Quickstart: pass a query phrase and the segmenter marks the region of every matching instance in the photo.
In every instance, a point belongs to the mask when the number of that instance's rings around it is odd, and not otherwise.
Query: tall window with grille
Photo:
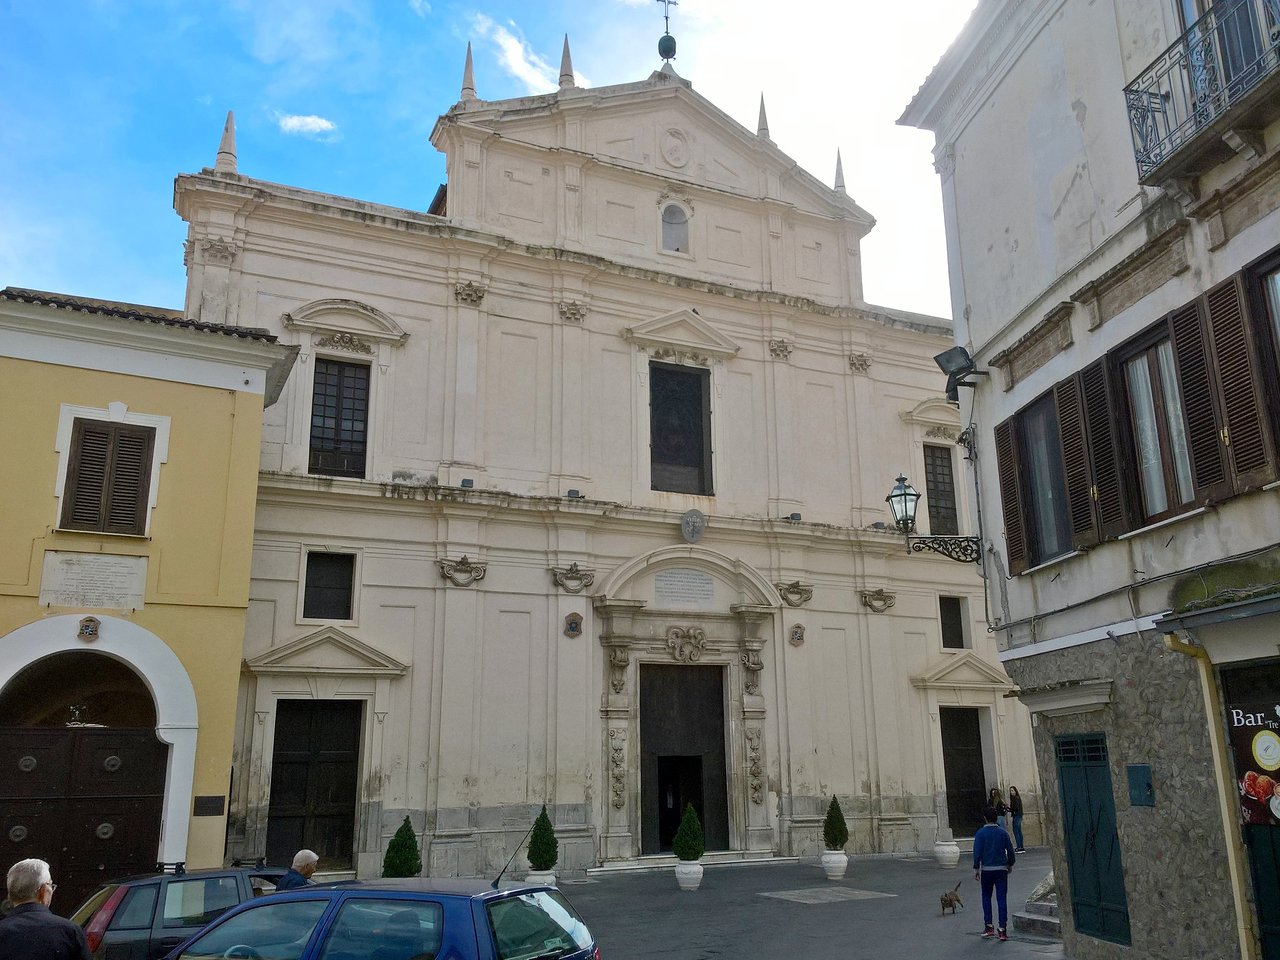
[[[952,449],[946,446],[925,444],[924,451],[926,486],[926,499],[931,535],[955,535],[959,533]]]
[[[59,526],[65,529],[145,536],[155,432],[155,428],[126,423],[77,418],[73,422],[71,447]]]
[[[369,384],[369,369],[367,365],[317,358],[315,365],[311,420],[309,472],[313,474],[361,478],[365,477]]]
[[[655,490],[703,495],[713,494],[710,407],[710,376],[707,370],[654,362],[650,364],[651,462],[651,488]]]

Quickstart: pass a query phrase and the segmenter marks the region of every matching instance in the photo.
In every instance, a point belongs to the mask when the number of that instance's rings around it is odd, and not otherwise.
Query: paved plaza
[[[998,955],[1001,960],[1063,958],[1061,943],[1022,936],[1010,929],[1010,942],[983,940],[979,886],[968,869],[941,870],[932,858],[852,858],[843,881],[827,882],[819,865],[794,862],[707,866],[700,891],[679,892],[671,869],[598,875],[584,882],[567,882],[561,886],[584,917],[600,945],[603,960],[702,960],[747,957],[763,960],[857,960],[861,958],[909,957],[913,960],[957,960]],[[1050,870],[1047,848],[1020,855],[1010,881],[1010,912],[1021,909],[1029,892]],[[954,914],[940,915],[939,894],[958,883],[965,907]]]

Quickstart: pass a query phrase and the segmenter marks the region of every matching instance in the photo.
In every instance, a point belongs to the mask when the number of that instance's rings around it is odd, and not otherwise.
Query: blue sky
[[[0,64],[0,284],[175,307],[184,302],[183,224],[172,209],[173,176],[212,165],[227,109],[235,110],[240,172],[246,176],[413,209],[424,209],[444,177],[443,159],[427,140],[435,119],[457,99],[466,41],[473,42],[478,96],[494,100],[554,89],[562,38],[568,32],[580,84],[601,85],[642,79],[660,64],[655,51],[664,9],[656,0],[549,0],[535,4],[428,0],[227,0],[221,2],[0,0],[0,26],[7,40]],[[675,68],[735,119],[754,130],[760,94],[765,94],[772,140],[818,178],[831,183],[837,146],[842,150],[848,192],[879,220],[864,246],[865,295],[874,303],[944,315],[950,314],[938,183],[931,166],[932,135],[895,127],[893,122],[969,14],[974,0],[918,0],[898,5],[800,0],[784,5],[755,0],[683,0],[672,9],[671,30],[680,43]]]

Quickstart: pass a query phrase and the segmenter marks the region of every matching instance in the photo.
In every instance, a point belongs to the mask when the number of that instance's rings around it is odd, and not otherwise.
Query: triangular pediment
[[[302,673],[312,675],[362,676],[401,676],[407,671],[406,665],[334,627],[326,627],[245,661],[247,671],[258,674]]]
[[[339,298],[327,298],[308,302],[283,315],[282,320],[287,328],[308,330],[318,333],[345,335],[363,341],[401,343],[408,338],[407,332],[386,313],[370,305],[355,300]]]
[[[446,117],[475,129],[495,132],[510,142],[546,151],[566,146],[635,169],[739,195],[762,198],[763,185],[774,179],[782,193],[771,195],[805,212],[852,220],[863,234],[874,224],[874,218],[846,194],[806,171],[775,142],[740,123],[673,72],[657,71],[644,81],[589,88],[571,88],[550,94],[497,101],[471,101],[455,105]],[[432,134],[433,143],[442,148],[442,122]],[[575,142],[563,143],[564,130],[577,130]]]
[[[1014,688],[1013,682],[1001,669],[987,663],[970,650],[960,654],[950,656],[923,674],[911,678],[912,685],[919,688],[982,690],[1004,693]]]
[[[675,354],[727,358],[736,355],[742,348],[717,330],[693,310],[683,309],[641,323],[624,329],[623,335],[626,339],[639,345],[659,350],[672,350]]]

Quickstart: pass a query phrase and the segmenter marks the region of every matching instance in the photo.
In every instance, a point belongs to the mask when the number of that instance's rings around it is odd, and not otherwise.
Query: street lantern
[[[981,563],[982,543],[981,537],[945,536],[913,537],[917,507],[921,494],[900,474],[896,479],[896,483],[885,500],[889,503],[895,524],[903,533],[909,552],[935,552],[959,562]]]
[[[921,495],[914,487],[907,482],[907,478],[900,474],[896,479],[896,484],[885,499],[889,503],[896,527],[908,533],[914,530],[917,505]]]

